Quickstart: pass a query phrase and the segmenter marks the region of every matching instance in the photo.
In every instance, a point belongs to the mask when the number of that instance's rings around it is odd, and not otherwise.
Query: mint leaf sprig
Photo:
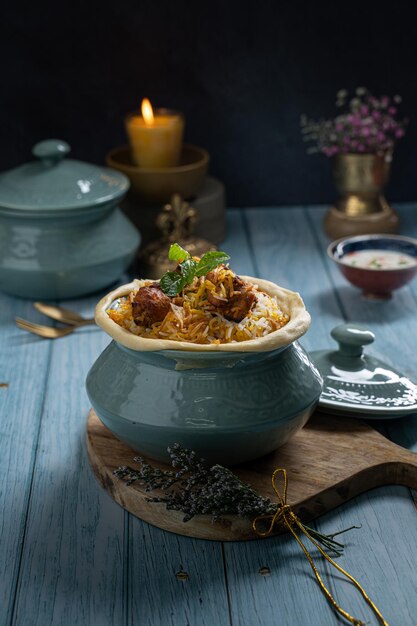
[[[208,273],[219,265],[227,261],[231,258],[227,253],[219,251],[211,251],[206,253],[198,262],[192,258],[190,254],[178,244],[175,243],[170,246],[169,255],[169,260],[177,262],[178,266],[176,271],[166,272],[162,277],[159,284],[163,292],[168,296],[173,297],[179,294],[183,290],[185,286],[191,283],[195,277],[200,277]]]

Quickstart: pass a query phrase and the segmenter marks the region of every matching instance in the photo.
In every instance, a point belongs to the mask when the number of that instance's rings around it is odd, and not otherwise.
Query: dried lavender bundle
[[[139,465],[138,470],[124,465],[118,468],[112,473],[130,485],[137,481],[145,487],[145,491],[161,490],[164,495],[148,499],[152,502],[165,504],[167,509],[182,512],[184,522],[190,521],[195,515],[211,515],[213,523],[225,515],[247,516],[252,519],[258,516],[275,514],[278,505],[257,493],[246,483],[242,481],[230,470],[220,465],[210,466],[204,459],[198,458],[195,452],[185,449],[178,443],[168,448],[172,470],[163,470],[152,466],[141,457],[133,458]],[[308,532],[327,549],[337,555],[341,554],[344,545],[334,540],[335,536],[347,531],[348,529],[329,535],[324,535],[312,528],[304,525]]]
[[[259,495],[247,484],[243,482],[231,471],[220,465],[209,466],[205,460],[197,457],[195,452],[184,449],[178,443],[168,449],[173,470],[162,470],[149,465],[142,457],[135,457],[134,461],[140,464],[140,468],[136,470],[126,466],[120,467],[113,472],[116,476],[125,480],[129,484],[138,481],[145,486],[146,492],[161,488],[165,495],[148,499],[153,502],[165,503],[168,510],[176,510],[184,513],[184,522],[191,520],[195,515],[204,514],[211,515],[213,521],[218,520],[224,514],[236,514],[240,516],[270,514],[276,512],[276,506],[272,504],[270,500]]]

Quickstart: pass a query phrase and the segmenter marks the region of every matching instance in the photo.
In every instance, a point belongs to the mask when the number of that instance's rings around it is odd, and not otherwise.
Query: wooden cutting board
[[[304,429],[300,431],[284,446],[267,456],[252,462],[232,468],[236,474],[261,494],[276,502],[276,497],[271,485],[271,474],[276,467],[285,467],[288,474],[288,502],[302,521],[307,522],[336,507],[361,493],[378,486],[396,484],[417,488],[417,455],[391,442],[365,423],[357,420],[315,414]],[[115,501],[135,516],[157,527],[186,536],[204,539],[227,541],[256,539],[249,519],[230,516],[220,522],[212,523],[210,516],[197,516],[187,523],[183,523],[181,514],[174,511],[167,511],[164,504],[148,502],[144,487],[135,483],[129,486],[113,475],[113,470],[122,465],[136,466],[133,459],[138,454],[115,437],[101,422],[92,409],[87,421],[87,443],[90,462],[97,479]],[[154,466],[167,467],[160,463],[150,461]]]

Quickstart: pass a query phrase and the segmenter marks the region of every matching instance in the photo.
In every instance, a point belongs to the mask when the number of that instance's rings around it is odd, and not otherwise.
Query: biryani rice
[[[173,298],[171,309],[162,321],[154,323],[149,327],[135,323],[132,311],[132,302],[140,286],[150,286],[154,281],[137,282],[137,286],[129,295],[119,299],[107,312],[108,316],[121,327],[140,337],[169,340],[199,344],[224,344],[245,341],[265,336],[285,326],[289,320],[289,316],[280,309],[276,298],[258,289],[256,285],[251,286],[256,297],[256,302],[244,319],[239,322],[229,321],[209,303],[208,297],[210,292],[215,292],[217,299],[227,300],[227,295],[233,292],[233,279],[236,275],[228,268],[223,266],[216,269],[215,283],[205,276],[194,278],[192,282],[185,287],[179,298]]]

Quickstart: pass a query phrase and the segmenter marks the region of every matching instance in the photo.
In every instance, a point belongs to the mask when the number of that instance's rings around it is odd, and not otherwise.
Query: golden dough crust
[[[222,344],[195,344],[187,342],[140,337],[121,327],[108,316],[107,311],[115,300],[128,294],[146,284],[148,280],[135,280],[129,284],[123,285],[108,294],[97,304],[95,319],[98,325],[119,344],[136,351],[181,350],[191,352],[264,352],[271,351],[290,344],[305,334],[309,327],[311,319],[299,294],[281,287],[270,281],[247,276],[241,276],[242,279],[256,285],[259,289],[276,298],[281,310],[291,318],[285,326],[265,336],[245,341]]]

